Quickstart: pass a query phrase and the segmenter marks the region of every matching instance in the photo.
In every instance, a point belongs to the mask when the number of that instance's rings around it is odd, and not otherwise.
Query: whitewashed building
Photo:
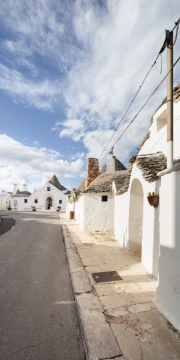
[[[174,88],[173,97],[174,118],[173,165],[167,169],[168,148],[167,143],[167,99],[165,98],[151,119],[149,131],[143,140],[136,155],[130,158],[129,170],[123,170],[114,174],[112,169],[104,175],[99,176],[88,185],[86,190],[80,187],[78,198],[75,204],[76,219],[84,230],[101,231],[112,231],[122,247],[141,254],[141,260],[148,272],[152,274],[159,280],[159,284],[155,301],[157,307],[176,328],[180,331],[180,223],[179,219],[180,209],[180,144],[179,140],[180,128],[180,84]],[[108,197],[108,202],[102,202],[102,196]],[[154,206],[151,201],[156,201]],[[108,182],[109,187],[105,188]]]
[[[112,149],[109,154],[107,163],[100,172],[99,167],[98,160],[93,158],[89,158],[87,164],[86,178],[85,179],[76,190],[76,192],[78,199],[74,202],[70,201],[68,205],[68,212],[75,211],[75,218],[80,225],[83,230],[90,231],[105,231],[113,233],[114,231],[114,198],[112,192],[112,184],[115,179],[123,184],[125,180],[127,175],[127,171],[124,165],[113,155]]]
[[[7,192],[3,190],[2,191],[0,194],[0,210],[4,210],[7,209],[8,205],[8,199],[12,194],[12,192]]]
[[[14,186],[13,193],[6,195],[8,194],[1,195],[2,197],[0,204],[1,206],[1,210],[5,210],[8,208],[13,210],[22,211],[29,211],[33,208],[38,211],[39,210],[57,210],[58,206],[63,210],[67,209],[66,208],[68,190],[62,185],[60,183],[55,174],[41,189],[35,190],[31,194],[27,189],[25,184],[23,191],[18,191],[16,184]]]

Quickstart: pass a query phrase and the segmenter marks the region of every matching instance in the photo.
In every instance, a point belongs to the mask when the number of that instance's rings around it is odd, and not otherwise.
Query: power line
[[[159,57],[165,49],[167,45],[167,39],[165,38],[164,42],[155,60],[146,74],[141,84],[135,94],[133,98],[130,103],[125,112],[121,118],[116,128],[110,138],[108,142],[102,152],[100,156],[99,157],[99,161],[103,154],[114,136],[128,111],[133,103],[135,99],[140,91],[148,76],[152,69],[156,63]],[[176,33],[174,44],[175,44],[177,38],[179,25],[180,19],[180,17],[175,23],[175,25],[173,29],[170,31],[174,31],[174,30],[177,26]],[[105,157],[105,155],[102,160],[99,162],[101,163]],[[162,67],[162,58],[161,60],[161,69]],[[161,70],[162,72],[162,69]]]
[[[168,75],[178,62],[180,59],[180,55],[179,57],[173,65],[171,69],[169,71],[164,77],[159,84],[152,93],[143,105],[136,114],[131,121],[123,131],[121,134],[118,138],[113,145],[113,148],[117,143],[127,130],[132,124],[138,116],[140,113],[142,111],[149,101],[153,96],[162,84],[167,77]],[[105,154],[105,155],[100,162],[100,163],[104,160],[108,153]]]
[[[107,144],[99,157],[99,159],[100,159],[102,155],[108,146],[111,141],[124,118],[134,101],[141,89],[149,74],[156,63],[160,55],[160,53],[159,53],[155,60],[146,74],[141,84],[135,94],[132,100],[127,108],[125,112],[121,118],[117,126],[116,131],[115,129]]]

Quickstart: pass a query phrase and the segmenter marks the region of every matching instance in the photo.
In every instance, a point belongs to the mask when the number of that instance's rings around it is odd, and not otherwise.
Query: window
[[[62,200],[59,200],[59,204],[62,204]]]
[[[108,196],[107,195],[103,195],[102,198],[102,202],[107,202],[108,200]]]
[[[26,199],[24,199],[24,203],[27,203],[29,201]]]
[[[51,189],[49,185],[47,188],[47,191],[51,191]]]
[[[36,198],[34,201],[34,203],[38,203],[38,199]]]

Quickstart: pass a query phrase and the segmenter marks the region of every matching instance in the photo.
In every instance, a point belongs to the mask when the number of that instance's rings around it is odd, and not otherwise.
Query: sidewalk
[[[112,359],[121,360],[180,360],[180,335],[157,310],[152,301],[156,294],[157,281],[150,275],[146,271],[142,265],[139,258],[132,253],[121,248],[116,241],[104,234],[98,233],[87,233],[82,231],[77,223],[73,220],[69,220],[66,214],[60,212],[60,222],[62,226],[67,254],[70,272],[85,345],[88,360]]]

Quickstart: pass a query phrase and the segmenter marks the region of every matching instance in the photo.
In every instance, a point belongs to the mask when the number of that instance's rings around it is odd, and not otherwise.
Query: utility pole
[[[167,169],[168,169],[172,168],[173,164],[173,31],[166,30],[167,53],[167,105],[167,155]]]

